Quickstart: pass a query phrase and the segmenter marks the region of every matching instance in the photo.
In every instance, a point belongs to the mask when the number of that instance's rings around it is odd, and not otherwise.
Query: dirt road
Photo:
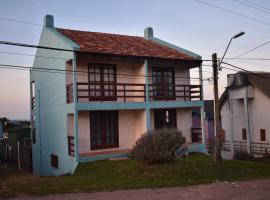
[[[60,194],[56,194],[42,197],[27,197],[15,198],[13,199],[28,200],[87,200],[143,200],[143,199],[150,200],[169,200],[188,199],[203,200],[208,199],[229,200],[270,200],[270,179],[266,179],[262,180],[258,180],[238,182],[219,182],[215,183],[206,185],[202,185],[183,187],[170,188],[150,189],[126,190],[120,190],[109,192],[85,193]]]

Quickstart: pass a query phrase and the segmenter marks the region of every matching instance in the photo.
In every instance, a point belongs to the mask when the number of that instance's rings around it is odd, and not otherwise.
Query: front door
[[[94,112],[90,112],[90,130],[91,146],[91,150],[99,149],[114,148],[119,147],[118,126],[118,112],[116,111],[92,111]]]
[[[89,83],[89,101],[113,101],[117,100],[116,89],[116,65],[108,64],[103,64],[97,63],[99,64],[89,64],[88,68],[88,72],[89,76],[88,75]]]
[[[176,128],[176,110],[174,109],[158,109],[154,110],[154,123],[155,129],[168,128]]]

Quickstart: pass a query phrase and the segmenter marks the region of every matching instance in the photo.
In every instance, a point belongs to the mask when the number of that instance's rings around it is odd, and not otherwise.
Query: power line
[[[0,17],[1,20],[10,21],[20,23],[26,24],[40,26],[44,26],[41,24],[35,23],[27,21],[15,19],[3,17]]]
[[[270,43],[270,41],[266,41],[268,42],[264,42],[264,43],[257,46],[253,48],[238,55],[233,57],[234,58],[240,57],[249,53],[257,49]]]
[[[254,60],[265,61],[270,60],[270,58],[239,58],[233,57],[229,57],[224,59],[231,60]]]
[[[52,59],[69,60],[68,58],[54,57],[45,56],[30,54],[21,53],[13,52],[1,51],[0,54],[3,54],[16,55],[26,56],[37,57]]]
[[[245,18],[253,21],[256,22],[266,25],[270,26],[270,23],[266,22],[256,18],[251,17],[247,15],[242,14],[228,9],[226,8],[220,7],[216,5],[200,0],[193,0],[199,3],[204,4],[208,6],[213,7],[220,10],[230,13],[235,15],[240,16],[243,18]]]
[[[237,70],[230,68],[222,66],[222,70],[224,68],[225,69],[238,72],[240,70]]]
[[[248,2],[246,3],[247,2],[243,2],[239,0],[233,0],[238,3],[246,6],[254,9],[267,14],[270,14],[270,12],[263,9],[257,7],[253,5]]]
[[[88,75],[92,73],[90,73],[85,71],[81,71],[77,70],[77,71],[70,70],[66,70],[51,68],[45,68],[37,67],[33,68],[28,66],[17,65],[1,64],[0,63],[0,67],[1,65],[3,69],[4,67],[11,68],[15,68],[35,71],[44,72],[51,72],[65,74],[75,74],[85,76],[90,76]],[[122,76],[135,77],[148,78],[153,76],[138,75],[132,74],[124,74],[118,73],[117,76]],[[184,79],[193,80],[191,79],[197,80],[201,80],[200,78],[192,77],[183,77],[177,76],[174,78],[179,79]]]
[[[244,0],[247,2],[256,6],[265,10],[266,10],[270,11],[270,9],[260,5],[261,4],[258,4],[248,0]]]
[[[99,55],[104,54],[102,55],[107,55],[109,54],[103,53],[97,53],[86,51],[79,50],[69,49],[58,48],[45,46],[37,45],[28,44],[22,43],[18,43],[7,41],[0,41],[0,44],[7,45],[23,47],[32,48],[42,49],[58,51],[62,51],[75,53],[90,54],[95,55]],[[197,60],[181,59],[183,61],[190,61],[188,62],[197,61],[212,61],[210,60]],[[135,57],[141,57],[143,58],[147,56],[136,56],[128,55],[124,55],[122,56]],[[116,56],[120,56],[116,54],[115,55]],[[110,55],[114,55],[114,54],[110,54]],[[160,57],[155,57],[158,58]],[[153,58],[155,58],[154,56]]]
[[[230,66],[237,69],[250,73],[262,78],[267,79],[269,79],[269,77],[266,77],[260,74],[250,71],[240,67],[234,65],[226,62],[222,62],[222,63]]]

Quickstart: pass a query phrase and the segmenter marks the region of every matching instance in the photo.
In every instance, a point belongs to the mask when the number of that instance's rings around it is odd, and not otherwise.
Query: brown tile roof
[[[82,31],[65,29],[58,28],[57,30],[62,34],[80,46],[80,51],[85,51],[93,53],[110,54],[115,55],[146,57],[161,58],[165,59],[188,60],[193,60],[196,59],[192,57],[183,52],[180,52],[176,50],[162,45],[152,41],[147,40],[142,37],[134,36],[130,36],[114,34],[105,33],[91,32]]]

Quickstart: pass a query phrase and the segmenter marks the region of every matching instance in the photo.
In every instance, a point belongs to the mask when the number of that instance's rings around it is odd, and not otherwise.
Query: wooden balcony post
[[[123,84],[124,96],[124,102],[126,102],[126,89],[125,84]]]

